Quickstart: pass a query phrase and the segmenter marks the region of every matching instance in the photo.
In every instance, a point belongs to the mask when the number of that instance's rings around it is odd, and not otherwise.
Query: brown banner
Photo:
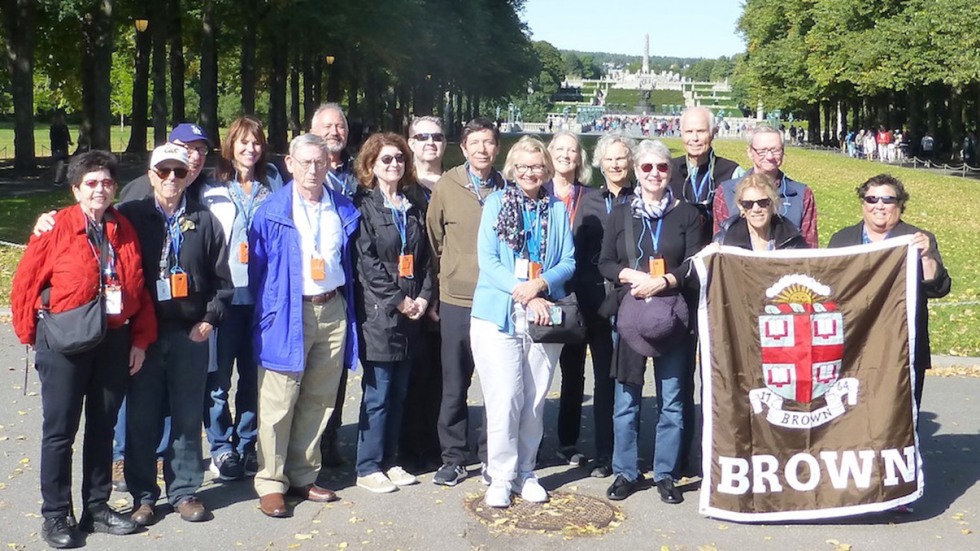
[[[699,318],[705,425],[703,437],[704,477],[699,501],[702,515],[739,521],[808,520],[886,510],[921,497],[923,485],[915,427],[912,361],[917,260],[907,238],[843,249],[756,253],[728,248],[696,259],[702,285]]]

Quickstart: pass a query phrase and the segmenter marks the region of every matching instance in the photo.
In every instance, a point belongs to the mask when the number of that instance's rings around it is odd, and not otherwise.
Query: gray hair
[[[632,167],[634,156],[634,151],[636,147],[636,141],[619,130],[603,135],[597,142],[594,151],[593,166],[601,168],[601,159],[605,157],[606,152],[610,146],[618,143],[624,145],[627,149],[627,159]]]
[[[409,126],[409,138],[415,133],[417,125],[420,123],[426,122],[434,124],[438,127],[440,131],[444,131],[444,125],[441,117],[425,115],[427,116],[417,116],[413,118]]]
[[[555,142],[561,137],[571,137],[575,142],[579,157],[579,161],[576,178],[580,183],[587,185],[591,182],[592,174],[592,170],[589,164],[587,152],[583,147],[577,134],[568,130],[562,129],[554,134],[547,147],[550,156]]]
[[[645,139],[639,143],[634,152],[634,158],[639,159],[648,155],[652,155],[665,162],[670,163],[672,158],[669,148],[659,140]]]
[[[777,129],[765,123],[759,123],[747,133],[747,143],[751,146],[755,137],[762,134],[775,134],[779,136],[782,141],[784,135]]]
[[[685,109],[680,116],[680,127],[682,132],[683,132],[685,120],[688,115],[699,113],[705,115],[708,121],[710,135],[714,137],[716,130],[716,121],[714,113],[708,108],[700,106]]]
[[[348,120],[340,104],[333,102],[328,102],[320,105],[314,113],[310,121],[316,120],[324,111],[333,110],[339,113],[342,118],[343,118],[345,127],[349,128]]]
[[[299,148],[305,146],[314,146],[320,149],[325,159],[329,155],[327,143],[323,138],[311,133],[305,133],[292,139],[289,145],[289,155],[294,156]]]

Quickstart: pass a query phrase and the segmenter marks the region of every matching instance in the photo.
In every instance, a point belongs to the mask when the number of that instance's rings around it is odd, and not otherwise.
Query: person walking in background
[[[54,162],[54,186],[62,186],[65,184],[66,172],[65,168],[69,157],[69,147],[74,143],[71,138],[69,129],[65,121],[64,116],[60,111],[56,111],[53,116],[49,132],[50,145],[51,149],[51,157]]]

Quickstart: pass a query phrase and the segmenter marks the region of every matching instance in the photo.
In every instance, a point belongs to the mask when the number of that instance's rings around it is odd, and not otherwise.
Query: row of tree
[[[8,91],[15,120],[15,164],[19,167],[34,167],[34,113],[56,108],[80,114],[80,143],[83,147],[108,148],[113,114],[127,116],[133,128],[127,151],[145,153],[147,129],[152,128],[155,143],[164,140],[169,127],[178,121],[197,120],[217,144],[219,125],[240,114],[256,114],[266,121],[271,148],[285,150],[289,132],[307,128],[312,113],[322,101],[344,102],[354,123],[398,130],[410,114],[450,114],[450,128],[477,114],[489,98],[505,102],[513,95],[523,96],[530,81],[540,79],[541,64],[518,16],[525,0],[374,0],[366,3],[341,0],[204,0],[197,2],[174,0],[0,0],[7,71],[0,83]]]
[[[810,125],[809,139],[829,142],[839,137],[837,132],[855,128],[906,128],[917,138],[929,132],[945,152],[955,152],[963,135],[974,129],[980,113],[980,22],[975,16],[976,2],[967,0],[747,0],[738,25],[747,42],[747,53],[737,61],[734,79],[739,95],[750,106],[761,100],[768,109],[780,108],[805,116]]]

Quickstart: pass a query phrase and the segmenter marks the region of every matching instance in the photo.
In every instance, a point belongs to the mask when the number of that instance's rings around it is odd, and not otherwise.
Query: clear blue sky
[[[723,55],[730,56],[745,51],[745,44],[736,31],[736,22],[743,9],[743,0],[527,0],[522,18],[529,26],[533,40],[545,40],[560,49],[642,55],[645,34],[650,33],[650,55],[717,58]]]

